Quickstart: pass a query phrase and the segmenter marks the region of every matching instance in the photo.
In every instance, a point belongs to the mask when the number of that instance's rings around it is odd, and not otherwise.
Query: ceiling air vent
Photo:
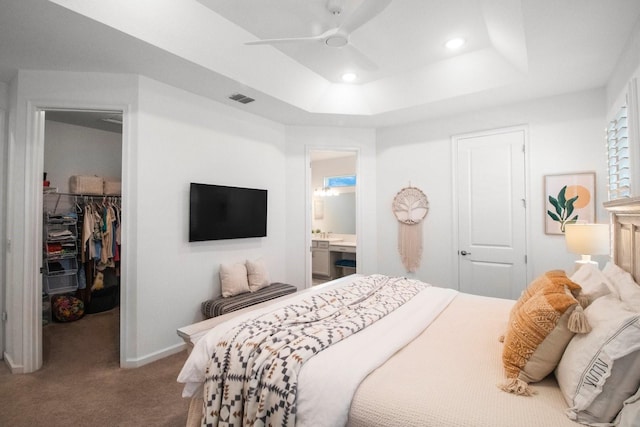
[[[233,94],[229,96],[229,99],[245,104],[255,101],[256,100],[252,98],[239,93],[233,93]]]

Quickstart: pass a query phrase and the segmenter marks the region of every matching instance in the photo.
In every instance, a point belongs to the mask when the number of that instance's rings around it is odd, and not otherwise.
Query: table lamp
[[[570,224],[565,225],[565,239],[568,251],[574,253],[581,255],[581,260],[577,260],[575,266],[576,270],[585,264],[592,264],[598,267],[598,263],[591,260],[591,255],[604,255],[610,253],[609,224],[580,223]]]

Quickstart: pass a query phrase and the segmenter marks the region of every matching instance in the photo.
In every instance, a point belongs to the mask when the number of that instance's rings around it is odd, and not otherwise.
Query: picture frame
[[[554,235],[564,235],[564,225],[571,223],[594,223],[596,219],[595,198],[595,172],[581,172],[568,174],[544,175],[544,191],[545,201],[544,205],[545,229],[545,234]]]

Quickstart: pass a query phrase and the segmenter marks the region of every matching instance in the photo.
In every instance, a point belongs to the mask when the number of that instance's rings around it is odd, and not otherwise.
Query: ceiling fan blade
[[[305,37],[290,38],[268,39],[251,41],[243,43],[246,45],[269,45],[290,43],[295,42],[299,42],[318,41],[323,39],[322,35],[319,36]]]
[[[359,50],[352,45],[347,45],[341,49],[345,49],[348,55],[355,65],[356,66],[362,69],[370,71],[374,71],[378,69],[378,65],[374,62],[367,56]]]
[[[290,43],[297,42],[320,41],[326,39],[326,38],[335,34],[338,32],[338,28],[332,28],[319,35],[315,36],[299,37],[286,38],[270,39],[257,40],[253,41],[245,42],[245,45],[268,45]]]
[[[383,11],[391,2],[393,0],[364,0],[361,4],[351,15],[350,14],[340,27],[340,31],[350,34]]]

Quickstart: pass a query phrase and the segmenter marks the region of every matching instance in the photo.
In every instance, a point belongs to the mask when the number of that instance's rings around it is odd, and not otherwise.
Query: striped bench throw
[[[214,317],[237,310],[293,293],[297,291],[296,287],[292,285],[277,282],[253,292],[249,292],[228,297],[219,297],[202,302],[201,306],[201,310],[204,316],[208,318]]]

